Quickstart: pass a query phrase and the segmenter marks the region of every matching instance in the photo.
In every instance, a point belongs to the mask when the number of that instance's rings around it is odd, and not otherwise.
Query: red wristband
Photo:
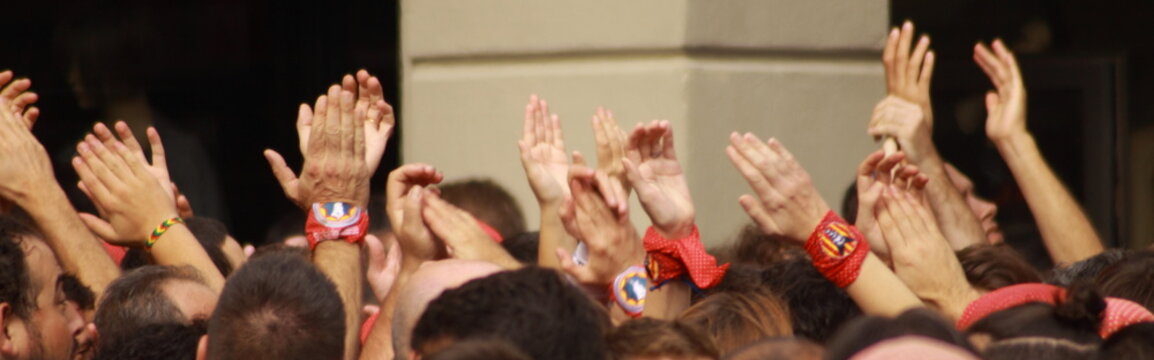
[[[317,244],[323,241],[342,239],[350,243],[357,244],[363,241],[368,229],[369,217],[362,209],[350,203],[338,202],[329,202],[327,203],[314,203],[307,218],[305,230],[310,250],[314,250]]]
[[[859,231],[831,210],[825,216],[811,234],[804,246],[805,250],[810,256],[815,267],[821,274],[840,288],[845,288],[854,282],[858,276],[863,262],[869,251],[869,243]]]
[[[707,253],[700,239],[700,235],[695,225],[690,235],[684,238],[676,239],[667,239],[662,236],[652,226],[647,230],[642,243],[647,253],[645,265],[651,280],[655,286],[659,286],[670,280],[678,278],[688,274],[694,285],[701,289],[708,289],[719,283],[727,271],[729,264],[718,266],[715,258]]]

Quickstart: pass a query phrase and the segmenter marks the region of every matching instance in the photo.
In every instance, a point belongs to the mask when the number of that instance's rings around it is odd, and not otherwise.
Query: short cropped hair
[[[151,324],[143,327],[138,334],[123,341],[118,347],[100,347],[93,360],[153,360],[158,359],[181,360],[195,360],[199,339],[206,333],[207,327],[206,320],[200,319],[188,324],[180,323],[173,323]]]
[[[456,289],[447,290],[428,304],[412,332],[411,347],[420,354],[435,353],[437,345],[459,341],[483,338],[499,339],[508,342],[535,359],[602,359],[608,355],[604,335],[610,326],[608,313],[581,290],[567,282],[556,271],[535,267],[528,267],[513,271],[502,272],[468,282]]]
[[[303,257],[286,253],[270,253],[250,260],[228,279],[208,326],[208,358],[219,360],[300,359],[341,359],[345,350],[344,341],[346,328],[343,304],[335,286],[327,277]]]
[[[0,269],[4,269],[0,273],[0,303],[8,303],[13,314],[18,318],[27,320],[32,312],[36,307],[35,299],[40,289],[34,289],[30,277],[24,251],[21,247],[22,237],[37,235],[31,227],[10,216],[0,215]]]
[[[500,185],[489,179],[469,179],[440,186],[442,199],[470,213],[477,219],[492,227],[504,238],[510,238],[525,231],[526,227],[524,217],[520,208],[514,197]]]
[[[101,299],[94,318],[94,323],[100,332],[100,348],[116,349],[126,342],[138,336],[148,325],[172,323],[182,324],[189,321],[182,312],[168,297],[163,288],[166,283],[179,280],[205,284],[196,269],[186,266],[180,267],[153,265],[148,265],[127,272],[109,284]],[[110,354],[120,350],[109,350]]]

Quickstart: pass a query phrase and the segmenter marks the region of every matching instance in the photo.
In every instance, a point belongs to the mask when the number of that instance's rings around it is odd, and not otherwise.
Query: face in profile
[[[85,329],[86,324],[77,307],[72,305],[66,298],[61,279],[64,274],[51,249],[40,239],[26,237],[20,242],[29,272],[30,284],[34,290],[34,307],[30,311],[27,319],[18,319],[10,312],[11,308],[5,309],[5,331],[10,344],[0,349],[5,358],[62,360],[71,359],[78,347],[75,341]]]
[[[980,223],[986,235],[989,244],[996,244],[1004,242],[1004,236],[996,220],[997,209],[997,205],[993,202],[979,196],[974,192],[973,183],[967,176],[959,171],[952,165],[946,164],[945,168],[950,180],[961,194],[974,215]]]

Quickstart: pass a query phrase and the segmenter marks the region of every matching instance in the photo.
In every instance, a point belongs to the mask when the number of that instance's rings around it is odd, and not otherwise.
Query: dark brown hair
[[[1008,245],[1002,244],[997,245],[977,244],[958,251],[956,255],[964,270],[967,279],[971,285],[984,290],[992,290],[1011,285],[1025,283],[1036,283],[1042,281],[1041,277],[1030,264]]]
[[[719,356],[719,351],[712,339],[697,329],[679,321],[671,321],[648,318],[639,318],[624,322],[607,334],[607,341],[610,352],[616,359],[628,359],[634,357],[650,357],[654,358],[667,357],[703,357],[715,359]]]
[[[693,305],[680,316],[679,320],[698,328],[714,339],[722,355],[767,337],[784,336],[793,335],[788,306],[774,294],[766,290],[757,290],[746,292],[722,292],[716,293]]]

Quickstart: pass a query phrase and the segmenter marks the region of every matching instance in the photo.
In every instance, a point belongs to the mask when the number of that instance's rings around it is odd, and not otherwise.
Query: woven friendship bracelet
[[[172,226],[178,223],[183,224],[184,220],[179,217],[174,217],[165,220],[155,228],[148,238],[146,242],[146,248],[151,249],[153,246],[166,231]]]
[[[814,265],[822,275],[839,287],[844,288],[853,283],[859,275],[862,264],[869,251],[869,244],[858,230],[831,210],[825,216],[809,237],[804,247],[806,251],[810,256]]]

